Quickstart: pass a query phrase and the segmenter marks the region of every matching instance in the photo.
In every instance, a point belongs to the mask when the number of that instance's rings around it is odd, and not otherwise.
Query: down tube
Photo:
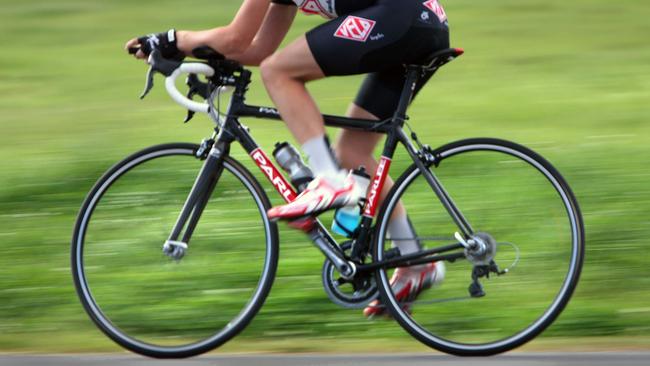
[[[252,159],[273,185],[286,202],[292,202],[297,197],[297,193],[275,166],[266,154],[261,148],[258,147],[249,153]]]

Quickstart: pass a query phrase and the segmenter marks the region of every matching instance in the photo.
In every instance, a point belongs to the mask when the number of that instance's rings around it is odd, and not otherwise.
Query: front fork
[[[183,258],[186,252],[193,233],[204,210],[220,178],[224,168],[223,163],[224,158],[229,154],[230,142],[220,139],[216,142],[211,139],[203,142],[200,149],[197,152],[196,157],[200,159],[205,159],[201,170],[196,179],[187,199],[184,204],[180,214],[167,240],[163,246],[163,252],[172,259],[179,260]]]

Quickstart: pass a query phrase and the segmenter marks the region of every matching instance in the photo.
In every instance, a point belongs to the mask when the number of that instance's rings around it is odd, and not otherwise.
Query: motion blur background
[[[492,136],[517,141],[543,154],[562,172],[575,191],[583,211],[587,236],[587,253],[582,279],[572,301],[556,323],[529,347],[650,348],[650,279],[648,245],[650,234],[650,123],[650,21],[650,4],[644,0],[495,0],[491,1],[445,0],[443,4],[450,18],[453,46],[465,48],[467,54],[442,70],[422,93],[409,113],[422,140],[434,146],[465,137]],[[88,319],[75,295],[69,268],[69,244],[75,216],[87,191],[104,170],[131,152],[158,143],[176,141],[198,142],[209,134],[210,123],[202,116],[183,126],[184,111],[172,102],[160,87],[143,103],[137,99],[144,80],[144,65],[123,54],[122,44],[135,35],[171,28],[200,29],[228,23],[238,7],[240,0],[125,1],[71,0],[0,0],[0,351],[108,351],[117,349]],[[230,350],[327,351],[335,346],[350,350],[413,350],[424,349],[391,322],[368,323],[358,311],[340,309],[328,301],[320,286],[321,256],[303,236],[281,226],[282,250],[278,277],[265,307],[244,334],[225,347]],[[309,87],[325,113],[342,113],[356,92],[360,77],[326,79]],[[245,121],[268,152],[277,140],[291,140],[283,124],[251,120]],[[293,39],[322,21],[316,17],[299,16],[287,39]],[[256,75],[249,100],[257,105],[270,103]],[[233,155],[255,171],[240,147]],[[395,168],[405,167],[404,155]]]

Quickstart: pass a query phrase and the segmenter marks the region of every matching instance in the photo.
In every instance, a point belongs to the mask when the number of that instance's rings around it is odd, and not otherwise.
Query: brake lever
[[[152,89],[154,85],[154,76],[155,70],[153,65],[151,65],[148,70],[148,71],[146,75],[145,87],[140,97],[141,100],[145,98]]]
[[[189,74],[186,80],[186,84],[189,88],[190,93],[193,95],[200,95],[204,99],[208,99],[210,96],[210,85],[207,83],[201,81],[196,74]]]
[[[195,113],[194,111],[188,110],[187,113],[186,117],[183,122],[183,123],[187,123],[194,117]]]
[[[208,99],[210,94],[210,87],[209,83],[202,82],[196,74],[189,74],[186,80],[186,85],[188,86],[189,90],[187,94],[187,99],[193,100],[194,95],[199,95],[204,99]],[[188,122],[194,117],[195,113],[194,111],[188,110],[184,123]]]
[[[152,89],[154,85],[154,75],[157,71],[167,77],[171,76],[176,69],[182,65],[182,61],[175,61],[164,59],[161,54],[159,50],[155,49],[150,53],[148,60],[150,67],[147,73],[146,80],[145,88],[143,92],[140,97],[140,99],[144,99]]]
[[[186,84],[189,88],[188,92],[186,96],[188,99],[193,100],[194,95],[198,93],[197,92],[195,85],[194,87],[195,82],[198,82],[198,77],[194,74],[190,74],[186,79]],[[188,109],[186,117],[183,122],[183,123],[187,123],[194,117],[195,113],[194,111]]]
[[[188,123],[194,117],[195,113],[194,111],[188,109],[186,117],[183,122],[184,123]],[[187,97],[188,99],[193,100],[193,96],[196,94],[191,88],[187,95]]]

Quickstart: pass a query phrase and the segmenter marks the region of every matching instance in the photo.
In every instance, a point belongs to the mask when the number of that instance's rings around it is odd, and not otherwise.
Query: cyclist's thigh
[[[390,118],[397,106],[404,83],[404,69],[402,64],[424,62],[429,54],[437,50],[449,47],[449,32],[446,20],[439,17],[419,0],[378,0],[375,5],[340,17],[322,25],[307,33],[307,41],[316,61],[326,76],[370,73],[360,90],[354,103],[381,119]],[[416,92],[420,90],[431,76],[427,75],[419,82]]]
[[[378,0],[375,4],[367,8],[338,17],[308,32],[306,36],[308,44],[314,57],[326,76],[360,74],[385,70],[400,64],[422,61],[432,52],[448,45],[448,29],[446,21],[443,22],[419,0]]]
[[[304,36],[301,36],[279,51],[275,53],[264,61],[262,65],[263,76],[270,69],[276,71],[280,71],[294,78],[298,78],[304,81],[314,80],[323,78],[324,76],[319,66],[315,60],[307,44]]]
[[[364,80],[355,99],[354,104],[375,116],[381,120],[391,118],[397,108],[405,82],[405,72],[403,66],[400,66],[378,72],[370,73]],[[414,99],[422,88],[431,78],[432,73],[427,73],[419,80],[415,90]]]

